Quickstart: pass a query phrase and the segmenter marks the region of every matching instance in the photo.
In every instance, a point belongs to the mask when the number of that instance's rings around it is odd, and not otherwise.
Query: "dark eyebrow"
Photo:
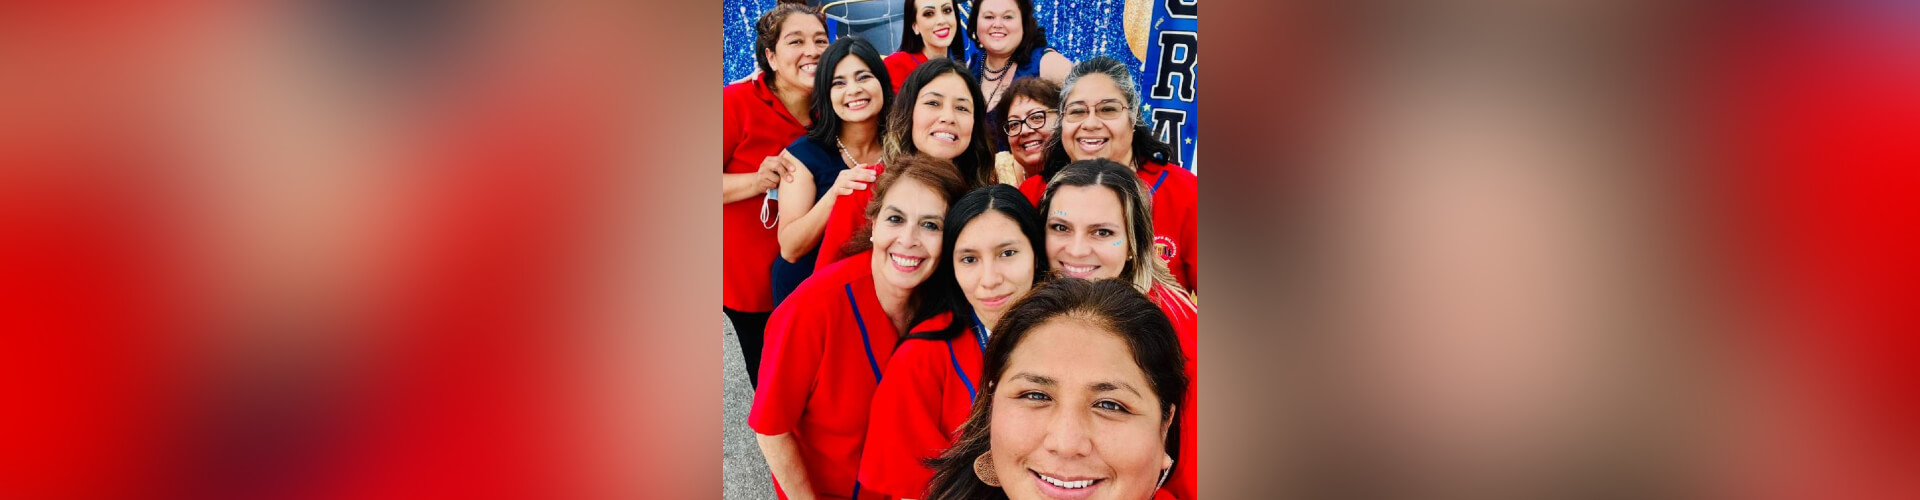
[[[1008,239],[998,243],[987,246],[988,249],[995,249],[1011,247],[1016,247],[1018,243],[1015,239]],[[960,253],[973,252],[979,251],[973,247],[961,246],[955,250]]]
[[[934,97],[940,97],[944,99],[945,95],[938,92],[932,91],[928,91],[924,93]]]
[[[1027,381],[1038,385],[1050,387],[1057,385],[1053,379],[1024,372],[1013,375],[1013,378]]]
[[[1143,397],[1141,393],[1129,384],[1122,382],[1100,382],[1089,385],[1095,393],[1104,392],[1109,392],[1123,389],[1133,393],[1134,395]]]
[[[934,215],[930,214],[928,215],[924,215],[920,217],[920,220],[932,220],[939,221],[944,219],[944,215]]]

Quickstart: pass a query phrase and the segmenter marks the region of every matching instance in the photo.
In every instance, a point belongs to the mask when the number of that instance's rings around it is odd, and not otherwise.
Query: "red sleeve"
[[[935,457],[951,445],[948,433],[942,431],[939,421],[944,387],[947,382],[946,343],[926,340],[908,341],[889,363],[873,400],[859,477],[862,484],[878,492],[897,498],[925,498],[925,489],[934,472],[922,464],[920,460]]]
[[[871,196],[860,196],[870,191],[857,191],[853,194],[843,196],[835,202],[823,232],[815,268],[816,272],[837,261],[843,257],[840,253],[841,248],[852,238],[860,223],[865,222],[864,206]]]
[[[1197,498],[1197,408],[1198,390],[1197,355],[1197,312],[1192,303],[1160,286],[1156,286],[1154,297],[1173,324],[1182,350],[1188,357],[1184,369],[1190,382],[1187,394],[1176,410],[1176,422],[1181,438],[1179,449],[1175,450],[1176,469],[1163,490],[1179,500],[1193,500]]]
[[[1197,190],[1195,188],[1196,196],[1189,199],[1193,202],[1186,207],[1181,233],[1178,237],[1184,249],[1178,263],[1183,269],[1181,275],[1183,279],[1182,285],[1189,290],[1197,291],[1197,256],[1198,252],[1197,247]]]
[[[736,96],[738,91],[735,87],[730,86],[723,89],[723,156],[721,164],[724,172],[725,165],[732,158],[742,141],[742,120],[738,115],[740,111]]]
[[[1026,179],[1019,188],[1022,193],[1026,195],[1029,200],[1037,210],[1045,190],[1045,183],[1039,175],[1034,175]],[[1046,214],[1042,214],[1043,219]]]
[[[831,328],[841,318],[829,308],[821,307],[819,294],[793,295],[777,309],[768,321],[760,368],[760,385],[755,392],[754,403],[749,416],[749,426],[759,434],[772,436],[792,432],[804,410],[816,380],[824,352],[824,329]],[[797,314],[800,309],[807,309],[812,314]]]
[[[903,52],[897,52],[885,58],[883,62],[887,69],[893,91],[897,93],[907,76],[913,70],[911,57]]]

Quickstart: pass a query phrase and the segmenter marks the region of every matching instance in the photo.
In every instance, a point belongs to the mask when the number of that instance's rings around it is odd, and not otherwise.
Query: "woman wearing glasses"
[[[1189,292],[1197,292],[1197,179],[1191,172],[1169,163],[1178,160],[1173,148],[1157,139],[1147,124],[1139,118],[1140,95],[1130,70],[1119,61],[1102,55],[1077,64],[1069,74],[1063,87],[1058,138],[1045,160],[1047,165],[1039,177],[1027,179],[1020,189],[1037,203],[1047,184],[1066,162],[1101,158],[1134,168],[1152,200],[1154,256],[1166,264],[1177,282]]]
[[[1008,90],[1005,98],[989,114],[1001,118],[1003,135],[997,136],[999,148],[1004,151],[996,158],[996,167],[1004,182],[1017,186],[1027,179],[1037,175],[1043,170],[1049,149],[1057,131],[1060,86],[1052,81],[1040,78],[1029,77],[1016,80]]]
[[[995,107],[1004,95],[1007,86],[1022,77],[1038,77],[1058,82],[1063,81],[1073,64],[1071,60],[1049,47],[1044,31],[1037,25],[1031,0],[984,0],[976,3],[977,8],[967,28],[981,51],[970,60],[970,69],[985,91],[986,107]]]
[[[897,52],[886,57],[885,64],[892,78],[890,83],[894,91],[898,91],[909,74],[920,65],[930,60],[941,59],[961,60],[964,55],[964,47],[953,43],[960,38],[955,0],[901,0],[909,17],[909,29],[902,32]]]

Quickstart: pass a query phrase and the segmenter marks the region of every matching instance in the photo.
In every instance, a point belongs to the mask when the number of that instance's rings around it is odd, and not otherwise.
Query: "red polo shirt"
[[[806,130],[786,109],[765,82],[766,76],[723,87],[723,172],[732,174],[757,172],[766,157],[777,155],[795,139],[805,134]],[[772,309],[771,261],[779,255],[777,232],[764,226],[759,217],[764,195],[754,197],[724,205],[722,214],[723,240],[723,305],[727,308],[744,312],[764,312]]]
[[[851,194],[842,196],[832,209],[822,235],[820,251],[816,260],[816,273],[840,259],[839,251],[854,235],[857,231],[870,223],[865,213],[866,206],[872,201],[874,187],[870,184],[867,189],[856,190]],[[876,176],[885,172],[885,164],[875,164],[874,168]]]
[[[1197,290],[1197,177],[1183,168],[1157,162],[1150,162],[1136,172],[1151,195],[1155,251],[1181,285],[1189,290]],[[1046,181],[1036,174],[1021,184],[1020,190],[1038,207],[1046,188]]]
[[[929,60],[921,54],[898,51],[886,57],[883,62],[888,72],[893,90],[898,92],[907,76],[919,66]]]
[[[1150,162],[1136,172],[1151,194],[1155,243],[1154,247],[1159,257],[1168,267],[1177,281],[1188,290],[1197,290],[1197,177],[1183,168],[1156,162]]]
[[[1175,457],[1175,471],[1163,490],[1182,500],[1195,500],[1197,485],[1197,445],[1198,437],[1196,432],[1198,383],[1197,372],[1197,306],[1185,296],[1173,293],[1164,286],[1156,284],[1149,294],[1149,298],[1159,305],[1173,326],[1186,359],[1185,373],[1189,380],[1189,387],[1184,401],[1177,406],[1176,424],[1180,430],[1181,441]]]
[[[855,490],[873,394],[893,352],[898,335],[876,297],[869,251],[827,268],[808,279],[774,311],[767,326],[765,350],[760,368],[760,380],[748,424],[758,435],[777,435],[791,432],[799,445],[800,455],[816,493],[828,498],[850,498]],[[861,498],[874,497],[863,491]]]
[[[905,498],[926,498],[925,489],[934,473],[921,462],[939,455],[949,447],[967,418],[980,384],[984,347],[973,328],[966,334],[945,340],[913,339],[905,341],[894,354],[879,388],[875,393],[860,477],[863,485],[890,496]],[[951,313],[931,319],[914,328],[914,333],[945,329],[952,321]]]

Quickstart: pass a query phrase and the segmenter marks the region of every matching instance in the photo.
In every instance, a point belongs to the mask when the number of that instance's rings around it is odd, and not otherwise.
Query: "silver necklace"
[[[836,137],[836,144],[845,158],[855,165],[851,168],[865,168],[867,165],[861,162],[851,154],[840,139]]]

